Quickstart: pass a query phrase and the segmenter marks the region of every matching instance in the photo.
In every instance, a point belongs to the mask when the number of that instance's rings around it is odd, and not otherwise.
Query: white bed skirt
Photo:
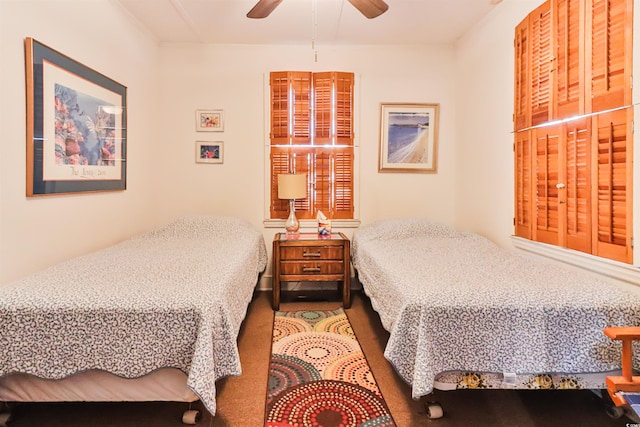
[[[173,368],[161,368],[143,377],[132,379],[122,378],[106,372],[97,370],[84,372],[62,380],[45,380],[26,374],[14,374],[0,378],[0,401],[11,402],[61,402],[84,401],[88,402],[139,401],[159,401],[192,402],[198,400],[198,396],[193,393],[187,386],[187,375],[179,369]]]

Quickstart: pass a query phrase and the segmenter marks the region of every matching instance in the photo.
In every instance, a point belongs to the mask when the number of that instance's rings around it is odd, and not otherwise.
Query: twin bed
[[[605,377],[620,370],[621,356],[620,345],[605,336],[602,329],[609,326],[640,325],[640,298],[608,282],[500,248],[489,240],[476,234],[460,232],[443,225],[417,219],[390,219],[363,226],[354,233],[352,241],[352,261],[364,290],[390,336],[385,351],[385,356],[405,381],[411,385],[414,399],[427,395],[434,389],[479,388],[560,389],[606,389]],[[432,417],[442,416],[441,408],[434,405]]]
[[[243,220],[228,217],[188,216],[103,250],[67,261],[0,288],[0,402],[49,401],[201,401],[210,414],[216,414],[216,379],[242,374],[236,338],[260,274],[265,269],[267,258],[264,240],[260,233]],[[182,420],[192,424],[197,418],[197,411],[187,411]]]

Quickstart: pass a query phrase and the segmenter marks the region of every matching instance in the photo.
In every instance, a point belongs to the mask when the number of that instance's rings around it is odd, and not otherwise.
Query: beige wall
[[[458,172],[455,189],[456,199],[455,206],[456,224],[459,228],[477,232],[486,236],[503,246],[510,246],[509,238],[513,233],[513,194],[514,182],[512,118],[513,108],[513,77],[514,69],[513,42],[515,26],[544,0],[505,0],[456,44],[456,135],[457,149],[455,155]]]
[[[158,102],[158,49],[153,41],[108,0],[35,1],[31,0],[0,0],[0,56],[2,63],[0,81],[0,128],[2,133],[0,161],[0,284],[70,257],[112,244],[153,225],[159,191],[156,178],[159,165],[153,161],[153,153],[161,132],[155,109]],[[25,198],[25,138],[25,68],[24,37],[31,37],[110,77],[128,87],[128,189],[123,192],[118,192]]]
[[[163,174],[165,194],[163,216],[168,218],[187,212],[211,212],[242,216],[262,229],[265,210],[265,146],[268,136],[268,119],[265,115],[265,81],[270,70],[352,70],[357,76],[357,120],[355,130],[360,155],[359,170],[359,211],[362,224],[391,216],[422,216],[453,224],[453,185],[455,173],[454,151],[453,50],[449,47],[318,46],[318,63],[314,62],[314,54],[310,46],[234,46],[177,44],[162,46],[162,116],[163,129],[161,158],[169,173]],[[441,104],[438,174],[378,173],[379,124],[380,102],[437,102]],[[224,165],[198,164],[194,163],[194,147],[196,139],[224,141]],[[195,132],[194,117],[196,108],[224,109],[225,118],[224,132]],[[265,238],[269,243],[277,229],[265,229]]]

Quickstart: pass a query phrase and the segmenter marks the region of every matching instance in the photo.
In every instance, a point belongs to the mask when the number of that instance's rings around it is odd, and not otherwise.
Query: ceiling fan
[[[382,14],[388,9],[388,5],[382,0],[347,0],[366,17],[370,19],[374,18]],[[250,11],[245,15],[249,18],[259,19],[267,17],[281,2],[283,0],[259,0]]]

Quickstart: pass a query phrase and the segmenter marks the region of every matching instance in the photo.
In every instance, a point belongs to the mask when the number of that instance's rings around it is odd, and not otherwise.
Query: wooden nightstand
[[[281,281],[338,281],[342,292],[343,307],[346,309],[350,307],[350,240],[342,233],[333,233],[329,235],[319,235],[315,233],[302,233],[295,235],[288,235],[284,233],[278,233],[274,236],[273,247],[273,310],[279,310],[280,301]]]

